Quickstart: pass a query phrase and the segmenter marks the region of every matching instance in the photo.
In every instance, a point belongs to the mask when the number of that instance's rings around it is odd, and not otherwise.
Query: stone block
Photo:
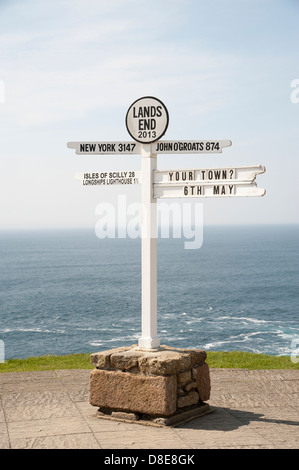
[[[168,416],[172,414],[176,411],[177,390],[177,381],[175,376],[164,377],[162,376],[146,376],[117,371],[94,369],[90,375],[90,404],[105,409],[111,409],[115,411],[126,411],[154,415]]]
[[[111,417],[116,418],[121,420],[123,419],[125,420],[136,421],[139,419],[139,415],[137,413],[123,412],[112,412],[111,415]]]
[[[195,368],[192,369],[193,377],[195,378],[197,385],[197,390],[199,394],[201,400],[204,401],[209,400],[210,396],[211,385],[210,382],[210,377],[208,364],[204,363]]]
[[[127,350],[125,351],[121,351],[113,353],[110,357],[110,367],[114,369],[123,370],[129,370],[135,367],[138,367],[138,358],[143,357],[144,353],[132,350]]]
[[[195,391],[191,391],[188,395],[184,396],[178,398],[177,403],[177,407],[180,408],[185,408],[183,407],[194,405],[198,403],[199,399],[199,394]]]
[[[156,375],[167,376],[176,375],[191,368],[191,359],[189,355],[183,353],[172,351],[163,351],[155,357],[148,358],[146,362],[146,370],[148,374],[152,375]]]
[[[190,382],[184,385],[183,388],[185,392],[188,392],[194,389],[197,389],[197,385],[196,381],[191,381],[193,382]]]
[[[189,370],[182,373],[178,374],[177,379],[179,384],[184,384],[192,380],[191,373],[191,371]]]
[[[181,353],[185,353],[189,355],[191,360],[191,367],[193,367],[204,362],[206,360],[207,356],[207,355],[206,351],[199,349],[190,349],[176,348],[165,345],[161,346],[166,350],[170,350],[176,351]]]
[[[189,353],[191,357],[191,363],[192,367],[198,364],[199,364],[203,363],[206,359],[207,358],[207,354],[206,351],[202,350],[189,350]]]
[[[118,347],[120,348],[115,348],[110,350],[106,350],[101,352],[96,353],[92,353],[90,357],[91,364],[95,367],[101,369],[105,369],[110,367],[110,356],[118,352],[126,351],[131,348],[125,347]]]

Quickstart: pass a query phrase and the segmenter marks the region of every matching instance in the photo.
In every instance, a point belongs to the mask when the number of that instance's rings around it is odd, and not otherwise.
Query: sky
[[[128,204],[142,200],[140,186],[103,188],[82,186],[74,177],[77,172],[118,171],[136,171],[141,169],[141,156],[79,156],[66,146],[69,141],[132,141],[125,126],[126,112],[133,102],[143,96],[155,96],[166,105],[169,115],[169,125],[163,140],[231,140],[233,145],[214,155],[158,155],[158,169],[198,168],[265,165],[266,173],[257,177],[257,185],[267,190],[263,198],[225,198],[197,199],[203,206],[204,224],[275,224],[298,223],[299,123],[299,0],[89,0],[0,0],[0,229],[44,229],[94,227],[98,221],[97,206],[102,203],[118,204],[119,195],[125,195]]]

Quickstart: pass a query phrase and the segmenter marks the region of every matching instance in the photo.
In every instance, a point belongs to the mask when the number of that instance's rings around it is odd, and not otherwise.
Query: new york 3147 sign
[[[126,114],[126,126],[129,133],[134,140],[141,143],[151,143],[160,139],[165,133],[167,129],[169,121],[169,117],[167,109],[163,103],[156,98],[148,96],[150,97],[144,97],[137,100],[131,105]]]

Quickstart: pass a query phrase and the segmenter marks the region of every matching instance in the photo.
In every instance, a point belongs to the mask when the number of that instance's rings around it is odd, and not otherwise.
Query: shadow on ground
[[[263,414],[249,411],[240,410],[211,406],[212,413],[203,416],[181,424],[176,428],[210,430],[231,431],[239,428],[243,426],[246,426],[253,422],[293,426],[299,426],[299,421],[283,419],[270,418],[266,418]]]

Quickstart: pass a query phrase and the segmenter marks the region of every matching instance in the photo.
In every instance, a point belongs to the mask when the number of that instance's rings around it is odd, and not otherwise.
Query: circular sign
[[[143,97],[135,101],[128,110],[126,116],[126,126],[129,133],[134,140],[141,143],[151,143],[156,141],[164,135],[167,129],[169,121],[169,117],[167,109],[163,103],[159,99],[150,96],[146,97]]]

